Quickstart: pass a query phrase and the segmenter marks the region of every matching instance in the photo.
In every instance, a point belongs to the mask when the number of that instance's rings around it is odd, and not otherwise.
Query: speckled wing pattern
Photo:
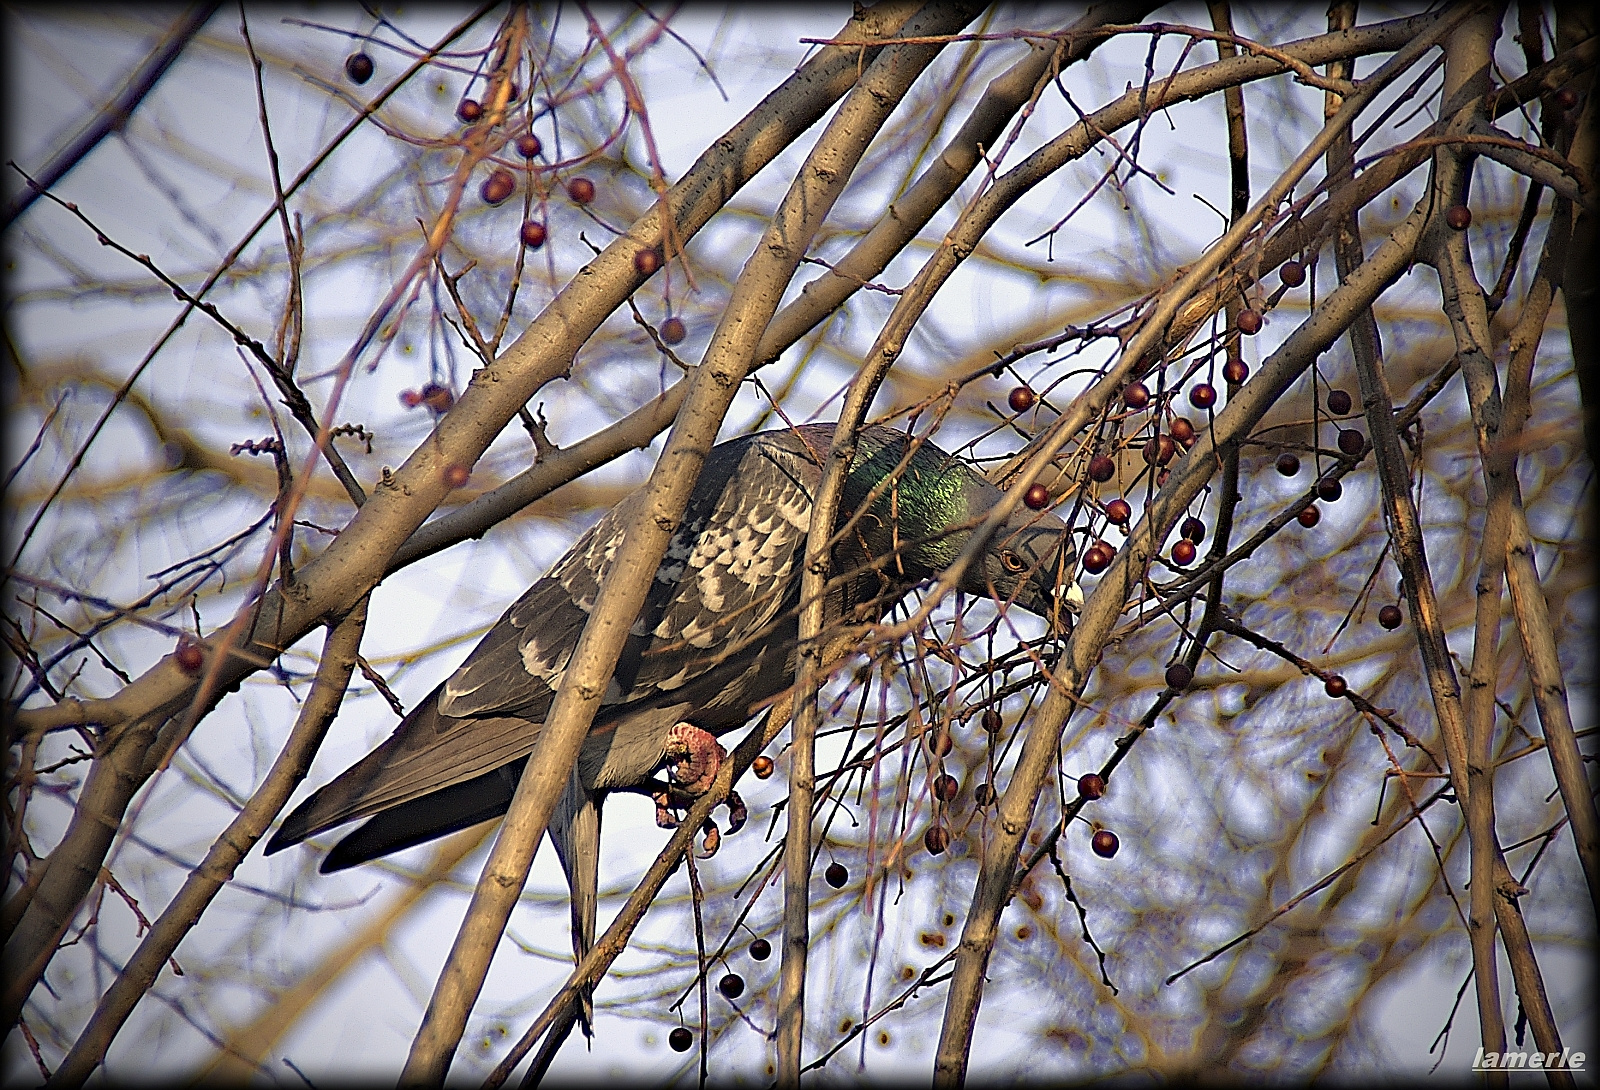
[[[714,449],[653,580],[641,617],[635,622],[596,718],[596,729],[697,680],[735,687],[746,674],[739,656],[761,646],[767,629],[792,602],[819,470],[798,435],[776,431],[737,440]],[[310,799],[283,826],[273,850],[358,816],[373,814],[482,775],[530,753],[638,498],[627,498],[580,537],[568,553],[509,608],[457,672],[406,718],[386,742]]]

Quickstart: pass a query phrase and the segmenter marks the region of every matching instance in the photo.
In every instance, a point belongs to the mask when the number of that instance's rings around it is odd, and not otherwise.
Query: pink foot
[[[689,796],[699,796],[709,788],[727,754],[711,734],[687,722],[679,722],[667,733],[665,759],[673,763],[672,774],[680,791]]]

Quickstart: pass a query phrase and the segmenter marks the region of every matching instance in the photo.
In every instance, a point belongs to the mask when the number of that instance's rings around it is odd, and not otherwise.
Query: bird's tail
[[[576,964],[581,962],[595,942],[598,899],[598,864],[602,797],[582,786],[575,769],[549,823],[549,832],[568,880],[572,923],[572,942]],[[593,1036],[593,985],[586,985],[580,993],[580,1020],[585,1036]]]

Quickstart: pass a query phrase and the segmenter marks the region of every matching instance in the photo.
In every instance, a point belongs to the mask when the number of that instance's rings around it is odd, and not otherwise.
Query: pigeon
[[[801,575],[812,506],[835,425],[820,423],[750,434],[713,447],[625,644],[575,767],[548,826],[571,892],[573,952],[580,961],[595,939],[601,805],[608,791],[633,790],[654,795],[660,824],[671,825],[669,806],[707,791],[725,754],[715,737],[741,727],[794,681]],[[514,602],[456,671],[407,714],[389,739],[296,807],[269,843],[268,856],[359,817],[368,821],[334,845],[320,865],[322,873],[339,871],[504,814],[621,539],[643,496],[641,488],[600,518],[547,573]],[[910,590],[942,573],[1003,494],[966,463],[933,445],[885,426],[862,428],[837,520],[846,531],[834,550],[825,624],[878,620]],[[1059,631],[1070,622],[1073,555],[1067,525],[1050,513],[1020,506],[961,580],[961,590],[1045,617]],[[729,798],[731,833],[745,818],[735,794]],[[665,767],[672,779],[665,785],[654,776]],[[582,1025],[590,1032],[588,996]]]

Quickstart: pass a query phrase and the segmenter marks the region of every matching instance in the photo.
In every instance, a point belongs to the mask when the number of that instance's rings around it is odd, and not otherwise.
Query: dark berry
[[[935,825],[928,829],[924,837],[924,846],[930,855],[939,855],[945,852],[949,845],[950,836],[947,830],[940,826]]]
[[[516,190],[515,176],[506,168],[498,168],[481,185],[480,194],[485,202],[492,205],[500,204],[512,195]]]
[[[1303,527],[1310,528],[1316,526],[1320,520],[1320,511],[1314,503],[1308,505],[1297,514],[1297,520]]]
[[[1278,456],[1278,472],[1287,477],[1291,477],[1300,472],[1300,460],[1287,450]]]
[[[1340,451],[1348,456],[1354,457],[1360,455],[1364,447],[1364,437],[1360,431],[1353,429],[1343,429],[1338,433],[1337,444]]]
[[[953,739],[947,731],[939,730],[929,730],[925,736],[929,753],[936,757],[943,757],[949,754],[953,748]]]
[[[1129,408],[1135,410],[1144,409],[1150,403],[1150,394],[1148,388],[1141,382],[1136,381],[1127,386],[1123,392],[1123,402]]]
[[[1187,418],[1177,417],[1170,422],[1169,432],[1173,439],[1182,445],[1187,449],[1193,445],[1196,437],[1196,433],[1193,425]]]
[[[1253,335],[1259,332],[1262,327],[1263,321],[1261,314],[1253,309],[1245,309],[1240,312],[1236,320],[1236,326],[1241,333],[1247,335]]]
[[[847,870],[841,863],[833,862],[826,868],[824,877],[827,884],[836,889],[843,888],[849,880],[849,875]]]
[[[986,807],[993,804],[997,798],[995,790],[991,784],[982,782],[974,791],[974,802],[981,807]]]
[[[1197,544],[1203,541],[1206,529],[1205,525],[1200,519],[1191,516],[1185,519],[1181,525],[1180,530],[1181,537]]]
[[[1090,460],[1088,468],[1088,474],[1091,479],[1097,482],[1102,483],[1109,481],[1115,475],[1116,463],[1111,457],[1103,454],[1093,456]]]
[[[515,142],[515,146],[519,155],[526,159],[532,159],[538,156],[542,150],[542,142],[538,136],[530,132],[520,135]]]
[[[662,262],[661,254],[656,250],[647,248],[639,251],[634,255],[634,264],[638,273],[645,276],[649,276],[660,269]]]
[[[1172,546],[1171,557],[1176,566],[1186,566],[1194,560],[1197,554],[1196,548],[1193,542],[1185,538],[1181,538]]]
[[[194,674],[199,672],[204,662],[204,656],[200,645],[188,637],[181,637],[174,654],[176,663],[180,670],[187,674]]]
[[[1399,627],[1403,622],[1403,614],[1398,605],[1388,604],[1379,609],[1378,620],[1380,626],[1388,630],[1393,630]]]
[[[356,84],[365,84],[374,74],[375,66],[372,58],[366,52],[358,52],[349,56],[345,62],[345,71],[348,78]]]
[[[754,960],[764,961],[771,955],[772,949],[770,942],[764,938],[758,937],[752,941],[749,947],[749,954]]]
[[[1471,224],[1472,214],[1469,208],[1463,204],[1457,204],[1448,210],[1445,217],[1447,224],[1454,230],[1464,230]]]
[[[661,325],[660,334],[663,342],[670,345],[680,344],[686,337],[686,326],[681,318],[674,316],[669,318]]]
[[[414,389],[405,389],[399,396],[402,404],[409,408],[414,408],[420,405],[423,399],[421,393]]]
[[[1098,574],[1110,566],[1112,558],[1110,554],[1098,544],[1087,549],[1083,558],[1082,565],[1085,571],[1091,574]]]
[[[718,984],[718,990],[725,997],[731,1000],[737,998],[742,995],[745,988],[745,983],[742,977],[735,973],[730,973],[721,978]]]
[[[1335,502],[1342,497],[1342,485],[1339,479],[1331,477],[1325,477],[1318,481],[1316,491],[1318,498],[1326,502]]]
[[[537,221],[530,220],[523,223],[520,233],[521,240],[524,246],[530,249],[538,249],[546,242],[548,235],[546,225]]]
[[[1189,399],[1192,405],[1199,409],[1206,410],[1215,405],[1217,396],[1215,388],[1208,383],[1200,383],[1190,388]]]
[[[1329,392],[1326,399],[1328,410],[1336,416],[1342,416],[1348,414],[1353,406],[1353,400],[1349,392],[1339,389],[1334,389]]]
[[[1281,282],[1288,287],[1297,287],[1304,283],[1306,276],[1305,268],[1300,262],[1292,260],[1280,265],[1279,274]]]
[[[1225,380],[1230,383],[1237,384],[1243,383],[1249,376],[1249,367],[1241,358],[1233,357],[1227,360],[1223,368],[1223,375]]]
[[[470,472],[467,467],[457,464],[453,464],[446,467],[444,474],[444,479],[447,485],[453,488],[460,487],[466,483],[470,477]]]
[[[1114,524],[1121,526],[1125,526],[1131,518],[1131,506],[1123,499],[1119,498],[1110,502],[1106,508],[1106,514],[1109,521]]]
[[[1119,848],[1119,841],[1115,834],[1108,830],[1102,829],[1094,833],[1091,840],[1091,847],[1095,854],[1103,858],[1109,859],[1116,855]]]
[[[1049,489],[1041,483],[1036,482],[1029,486],[1024,495],[1024,504],[1032,510],[1041,510],[1050,505],[1051,497]]]
[[[468,98],[460,102],[456,111],[458,119],[466,123],[471,123],[481,118],[483,111],[481,104],[475,100]]]
[[[693,1034],[687,1027],[678,1026],[671,1031],[668,1038],[669,1046],[676,1052],[684,1052],[693,1046]]]
[[[1344,696],[1348,690],[1347,682],[1341,675],[1333,674],[1327,677],[1324,683],[1325,692],[1328,696],[1336,698]]]
[[[956,798],[959,792],[959,784],[955,777],[944,773],[935,779],[933,785],[933,793],[940,801],[949,802]]]
[[[1576,93],[1569,88],[1562,88],[1555,93],[1554,97],[1554,101],[1557,106],[1564,110],[1571,110],[1577,103],[1578,99]]]
[[[1033,407],[1037,399],[1033,390],[1025,384],[1012,389],[1008,396],[1008,404],[1015,413],[1024,413]]]
[[[1186,689],[1193,680],[1193,675],[1191,670],[1186,664],[1180,662],[1169,665],[1164,674],[1164,681],[1169,688],[1178,691]]]
[[[1095,800],[1102,798],[1106,792],[1106,783],[1102,776],[1097,773],[1091,772],[1080,776],[1077,782],[1077,789],[1080,796],[1086,799]]]
[[[573,179],[567,185],[568,196],[577,204],[584,205],[593,201],[596,194],[594,183],[588,179],[580,176]]]
[[[447,411],[452,407],[454,398],[449,388],[438,383],[430,382],[423,386],[420,392],[420,400],[433,410],[441,413]]]
[[[1143,457],[1147,464],[1164,466],[1170,462],[1176,453],[1176,444],[1169,435],[1161,434],[1147,441],[1143,449]]]
[[[755,758],[751,765],[751,769],[755,776],[760,779],[770,778],[774,771],[774,763],[772,759],[764,754]]]
[[[999,712],[992,708],[985,710],[982,716],[982,727],[987,733],[996,734],[1002,729],[1003,721]]]

